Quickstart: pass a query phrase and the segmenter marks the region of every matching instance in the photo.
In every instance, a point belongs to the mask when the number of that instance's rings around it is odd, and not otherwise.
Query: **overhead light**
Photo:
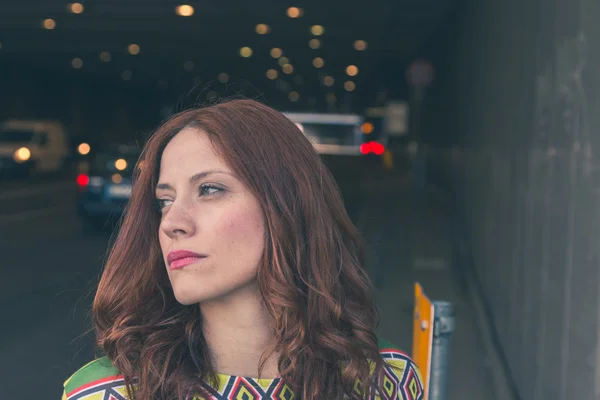
[[[299,100],[299,93],[295,91],[293,91],[288,94],[289,101],[295,102]]]
[[[258,24],[255,29],[256,31],[256,33],[264,35],[270,32],[270,28],[268,25],[264,24]]]
[[[71,3],[67,5],[67,10],[72,13],[76,14],[80,14],[83,13],[84,9],[84,7],[81,3],[77,2],[73,3]]]
[[[121,76],[123,80],[128,81],[132,79],[132,71],[128,70],[124,70]]]
[[[49,18],[44,20],[43,19],[42,25],[44,29],[50,30],[54,29],[56,27],[56,23],[54,19]]]
[[[131,55],[135,55],[139,54],[140,50],[140,46],[136,44],[130,44],[128,47],[128,51]]]
[[[351,76],[355,76],[357,75],[359,70],[358,69],[355,65],[349,65],[346,69],[346,71],[347,75]]]
[[[117,170],[124,170],[127,168],[127,164],[126,160],[121,158],[116,160],[114,165]]]
[[[356,40],[354,43],[354,48],[359,51],[362,51],[366,49],[367,47],[367,42],[363,40]]]
[[[242,47],[239,51],[240,55],[245,58],[251,57],[253,53],[252,49],[249,47]]]
[[[79,144],[78,149],[78,153],[82,155],[86,155],[90,153],[91,148],[89,144],[84,142],[84,143]]]
[[[303,15],[303,11],[301,8],[295,7],[289,7],[287,10],[287,16],[291,18],[298,18],[302,16]]]
[[[194,13],[194,9],[191,5],[185,4],[181,5],[178,5],[175,9],[176,14],[179,16],[188,17],[193,15]]]
[[[319,39],[316,39],[314,38],[309,41],[309,47],[312,49],[319,49],[321,44]]]
[[[323,26],[319,25],[313,25],[311,28],[311,33],[316,36],[318,36],[323,35],[325,30]]]
[[[267,69],[266,76],[269,78],[267,79],[273,80],[277,78],[278,76],[278,74],[277,70],[273,69],[269,69],[268,71]]]
[[[292,65],[290,64],[286,64],[282,66],[282,70],[284,73],[289,75],[289,74],[293,73],[294,69]]]
[[[190,72],[194,69],[195,65],[193,61],[186,61],[183,66],[184,70],[188,72]]]
[[[319,57],[315,57],[317,58],[314,58],[312,63],[315,68],[321,68],[324,66],[324,62],[323,58]]]
[[[282,66],[289,63],[289,59],[288,58],[284,56],[285,57],[280,57],[278,61],[279,65]]]
[[[117,174],[113,174],[111,178],[111,181],[116,184],[120,184],[122,182],[123,178],[121,174],[115,173]]]
[[[229,80],[229,75],[227,73],[223,72],[219,74],[218,77],[219,82],[223,83],[227,83]]]
[[[73,68],[78,69],[82,68],[83,64],[83,60],[80,58],[73,58],[71,62]]]
[[[334,85],[335,81],[335,79],[331,76],[325,76],[323,80],[323,82],[326,86],[330,87]]]
[[[106,62],[112,61],[111,60],[112,58],[110,53],[105,51],[103,52],[101,52],[99,57],[101,61]]]
[[[282,55],[282,50],[279,48],[272,48],[270,52],[271,57],[276,58],[276,59],[281,57]]]
[[[356,87],[355,83],[351,81],[348,81],[344,83],[344,87],[346,91],[350,92],[355,90],[356,88]]]

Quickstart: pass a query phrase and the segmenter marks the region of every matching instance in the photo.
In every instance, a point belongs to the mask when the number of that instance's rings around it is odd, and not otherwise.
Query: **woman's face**
[[[264,250],[265,226],[263,213],[257,199],[237,178],[221,157],[216,152],[206,133],[194,128],[185,128],[170,141],[162,154],[156,196],[161,212],[161,220],[158,234],[161,248],[167,271],[176,299],[185,305],[215,300],[226,300],[229,296],[245,290],[256,288],[256,273]]]

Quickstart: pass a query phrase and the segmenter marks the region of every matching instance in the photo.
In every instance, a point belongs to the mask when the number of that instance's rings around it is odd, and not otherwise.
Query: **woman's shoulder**
[[[424,389],[422,376],[418,367],[413,361],[410,356],[389,341],[379,338],[379,342],[380,354],[387,365],[384,369],[383,386],[390,396],[389,398],[407,400],[412,399],[419,400],[424,398]]]
[[[123,398],[126,393],[125,383],[122,374],[114,366],[108,357],[103,357],[94,360],[83,366],[69,377],[63,384],[64,390],[62,400],[74,400],[86,398],[94,394],[104,394],[109,397],[102,398]]]

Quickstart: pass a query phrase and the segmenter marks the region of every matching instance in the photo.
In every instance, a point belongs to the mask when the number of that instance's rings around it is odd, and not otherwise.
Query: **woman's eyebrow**
[[[197,173],[190,177],[189,182],[192,184],[210,175],[219,173],[223,174],[232,175],[230,172],[223,170],[215,169],[211,169]],[[156,187],[157,190],[173,190],[172,186],[167,183],[158,183]]]

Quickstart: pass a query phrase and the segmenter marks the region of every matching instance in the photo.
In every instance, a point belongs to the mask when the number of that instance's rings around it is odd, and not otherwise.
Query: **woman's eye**
[[[200,195],[203,196],[208,196],[213,195],[222,191],[223,191],[223,189],[219,187],[209,184],[204,184],[200,186]]]
[[[157,207],[160,211],[161,210],[165,207],[170,204],[171,200],[169,199],[157,199],[156,202]]]

